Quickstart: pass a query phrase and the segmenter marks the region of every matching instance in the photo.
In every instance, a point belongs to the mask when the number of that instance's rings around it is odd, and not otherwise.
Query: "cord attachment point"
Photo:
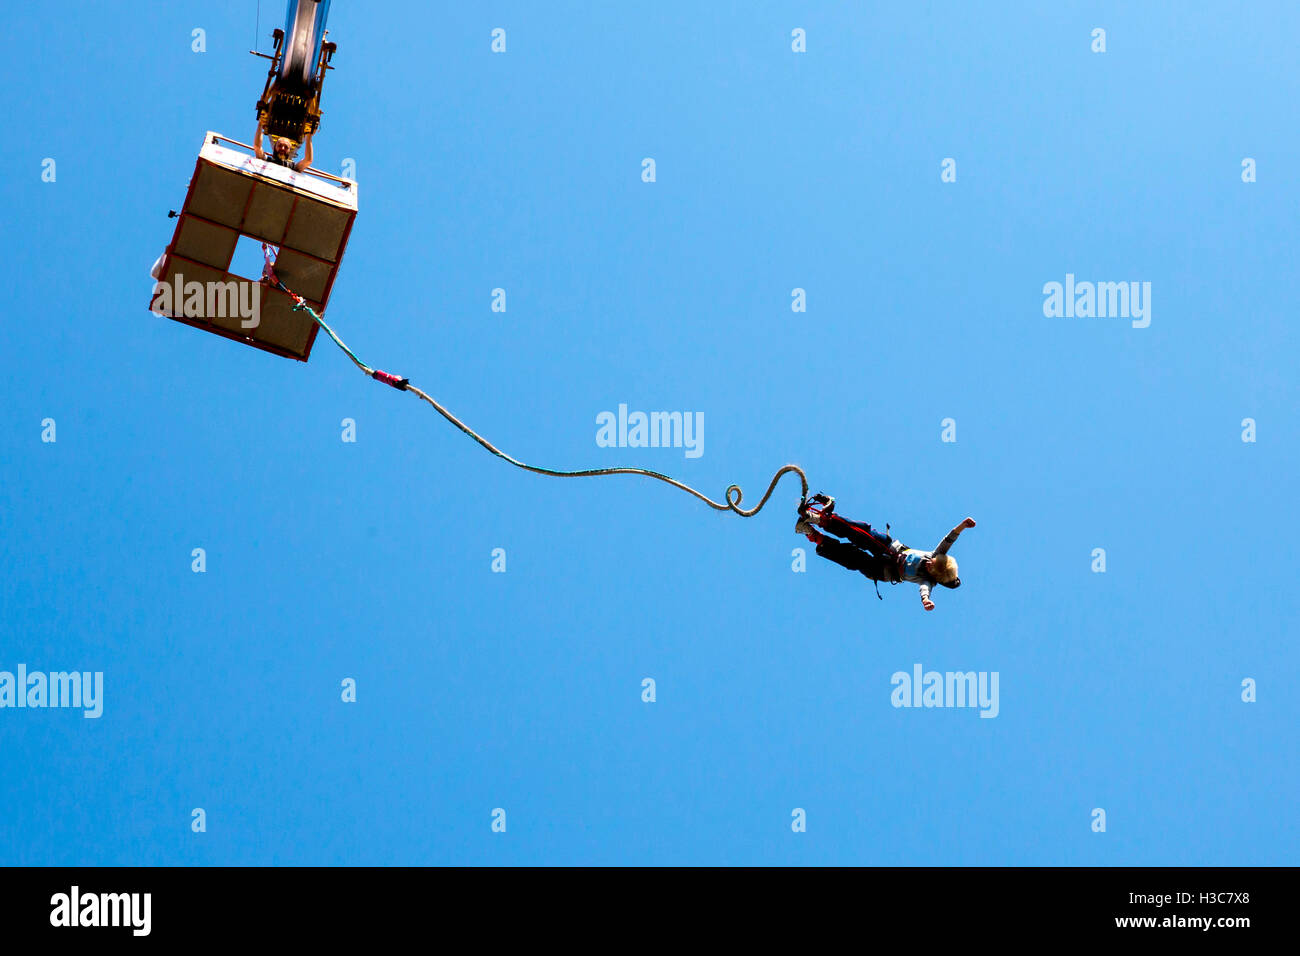
[[[407,390],[409,383],[409,379],[401,377],[376,369],[371,374],[373,378],[399,390]]]

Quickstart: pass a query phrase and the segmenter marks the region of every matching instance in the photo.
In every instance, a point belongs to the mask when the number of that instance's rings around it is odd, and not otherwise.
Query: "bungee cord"
[[[363,373],[398,390],[410,392],[428,404],[445,419],[493,455],[522,470],[545,476],[570,478],[633,475],[658,480],[686,492],[717,511],[730,511],[742,517],[753,517],[766,505],[782,477],[788,473],[798,474],[801,484],[801,502],[808,498],[809,487],[807,477],[800,465],[788,464],[776,471],[758,504],[750,509],[741,508],[743,493],[738,484],[727,486],[723,502],[716,501],[696,489],[667,475],[648,469],[632,467],[615,467],[578,470],[557,470],[529,464],[517,459],[498,448],[460,419],[434,398],[404,378],[371,367],[362,362],[323,319],[303,298],[284,285],[276,275],[269,247],[264,242],[262,246],[267,265],[267,273],[274,286],[291,297],[296,311],[305,311]]]

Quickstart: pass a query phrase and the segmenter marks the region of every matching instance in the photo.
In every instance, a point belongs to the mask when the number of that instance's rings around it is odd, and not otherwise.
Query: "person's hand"
[[[935,604],[931,601],[927,599],[928,600],[923,601],[923,607],[925,611],[931,611],[935,608]]]
[[[963,527],[968,529],[976,527],[976,523],[974,519],[968,516],[963,522]]]

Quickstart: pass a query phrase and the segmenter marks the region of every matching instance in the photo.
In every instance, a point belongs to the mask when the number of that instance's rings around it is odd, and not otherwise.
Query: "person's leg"
[[[846,543],[829,538],[823,538],[816,547],[817,554],[850,570],[858,571],[875,580],[893,581],[889,568],[889,559],[875,556]]]
[[[847,520],[836,514],[821,516],[820,525],[828,533],[845,538],[854,544],[875,554],[880,555],[892,553],[892,540],[887,534],[883,534],[871,528],[869,524]]]

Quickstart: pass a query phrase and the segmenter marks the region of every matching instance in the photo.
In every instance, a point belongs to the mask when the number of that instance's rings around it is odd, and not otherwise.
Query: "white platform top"
[[[213,137],[222,135],[209,131],[205,136],[199,158],[230,169],[253,174],[281,183],[289,187],[309,193],[334,204],[355,211],[358,207],[358,188],[355,180],[345,180],[346,185],[321,178],[309,172],[298,172],[278,164],[258,159],[254,156],[214,141]]]

